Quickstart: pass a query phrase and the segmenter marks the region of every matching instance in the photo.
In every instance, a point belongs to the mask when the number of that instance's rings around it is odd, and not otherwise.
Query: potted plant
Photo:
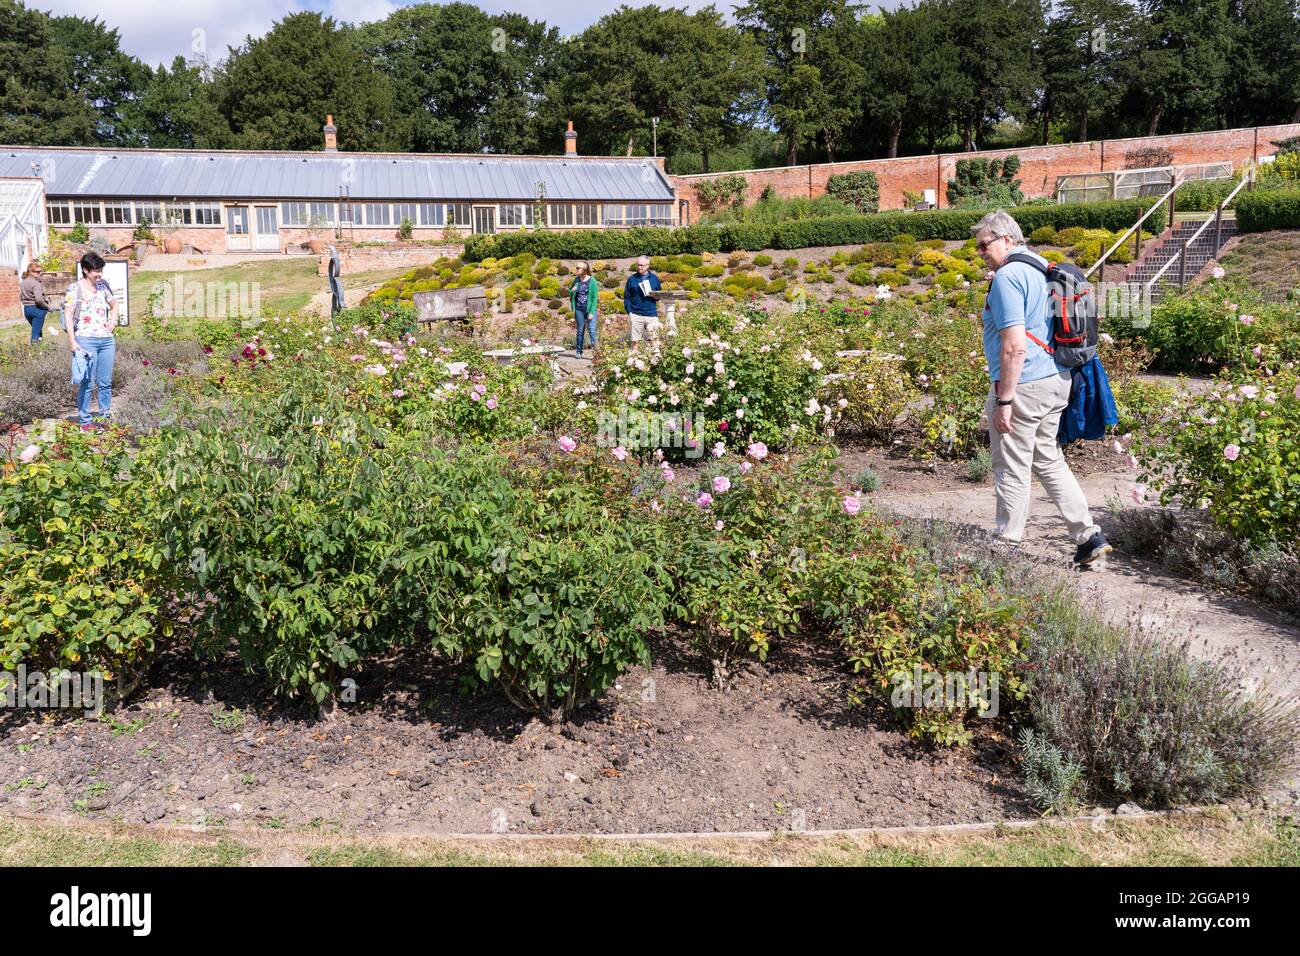
[[[148,222],[144,221],[136,225],[133,234],[133,239],[135,244],[137,259],[154,251],[156,238]]]
[[[178,233],[182,223],[179,210],[168,207],[164,204],[161,208],[159,220],[154,224],[154,228],[163,236],[161,243],[164,251],[168,254],[180,254],[183,245]]]
[[[308,220],[306,228],[309,236],[308,247],[313,254],[322,254],[324,247],[324,234],[327,223],[324,217],[317,213],[313,213]]]

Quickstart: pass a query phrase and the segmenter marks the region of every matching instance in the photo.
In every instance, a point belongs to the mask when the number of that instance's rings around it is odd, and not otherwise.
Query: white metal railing
[[[1173,264],[1176,258],[1179,262],[1179,289],[1183,288],[1186,283],[1187,255],[1189,250],[1213,222],[1216,231],[1214,255],[1217,255],[1221,242],[1221,233],[1223,212],[1243,188],[1252,188],[1255,176],[1255,168],[1249,165],[1239,183],[1217,206],[1213,215],[1207,218],[1191,237],[1183,241],[1181,249],[1165,263],[1145,285],[1147,291],[1153,290],[1157,282]]]
[[[1163,204],[1168,203],[1168,223],[1172,227],[1174,218],[1174,195],[1184,180],[1175,177],[1167,191],[1145,211],[1133,226],[1129,227],[1097,261],[1085,271],[1085,278],[1090,277],[1094,271],[1101,269],[1108,258],[1136,232],[1135,251],[1134,260],[1140,258],[1141,244],[1141,225]]]

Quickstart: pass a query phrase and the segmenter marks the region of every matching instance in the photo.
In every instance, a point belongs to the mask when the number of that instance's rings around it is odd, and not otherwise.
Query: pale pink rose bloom
[[[751,462],[747,461],[742,461],[739,466],[741,473],[747,473],[751,470],[753,466]]]
[[[860,499],[855,495],[849,495],[844,497],[842,504],[844,512],[849,515],[855,515],[859,513],[861,506]]]
[[[625,461],[627,454],[627,450],[621,446],[619,446],[612,449],[611,454],[620,462]]]
[[[1132,485],[1130,492],[1131,497],[1135,504],[1141,504],[1145,501],[1147,492],[1145,486],[1141,485]]]
[[[35,444],[30,444],[19,454],[19,460],[24,464],[30,463],[37,458],[40,453],[40,447]]]
[[[1242,385],[1239,390],[1242,396],[1248,399],[1254,399],[1258,393],[1258,387],[1253,385]]]
[[[701,508],[708,508],[712,503],[713,499],[712,495],[707,492],[701,492],[694,503]]]
[[[1294,397],[1298,400],[1300,400],[1300,383],[1295,388],[1293,392]]]
[[[1121,443],[1117,440],[1115,440],[1112,445],[1113,449],[1116,454],[1124,454],[1124,449]]]
[[[1225,271],[1222,267],[1216,266],[1212,271],[1212,275],[1214,279],[1221,279],[1226,275]]]
[[[662,507],[660,503],[657,499],[653,499],[651,503],[651,508],[653,512],[658,513],[662,512]]]
[[[721,442],[717,442],[710,451],[714,457],[721,457],[725,454],[726,450],[725,444]]]
[[[481,400],[481,393],[474,391],[469,393],[469,397],[472,401],[477,402]]]
[[[666,483],[673,483],[675,480],[675,473],[671,467],[664,465],[661,472],[661,476]]]
[[[1236,461],[1240,454],[1241,449],[1238,445],[1230,443],[1231,444],[1226,445],[1223,451],[1224,458],[1229,461]]]
[[[1239,317],[1239,321],[1244,325],[1249,326],[1253,325],[1255,321],[1254,315],[1244,314]]]
[[[575,450],[577,444],[575,440],[568,436],[562,436],[557,443],[563,452],[570,453]]]
[[[495,410],[498,405],[497,401],[494,397],[489,399],[486,403],[486,407],[490,410]]]
[[[722,531],[725,526],[723,520],[716,520],[714,526],[715,530]]]
[[[399,388],[392,391],[392,396],[396,398],[401,398],[405,396],[405,391]]]
[[[1137,458],[1131,454],[1127,456],[1127,465],[1130,470],[1136,470],[1139,466],[1139,462]]]
[[[757,460],[762,460],[768,455],[768,449],[764,442],[755,442],[749,445],[747,452],[749,456]]]
[[[714,492],[720,494],[727,492],[731,488],[731,483],[729,478],[725,476],[716,476],[712,481],[712,487]]]

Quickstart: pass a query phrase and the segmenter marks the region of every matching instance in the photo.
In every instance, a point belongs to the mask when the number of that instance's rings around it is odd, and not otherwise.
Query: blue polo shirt
[[[1042,341],[1050,344],[1050,331],[1048,323],[1048,293],[1045,275],[1028,264],[1016,262],[1004,265],[996,271],[987,296],[983,316],[983,345],[991,381],[1000,381],[1001,330],[1018,324]],[[1020,384],[1036,381],[1058,374],[1058,368],[1051,355],[1035,342],[1026,339],[1027,353],[1019,380]],[[1046,260],[1022,246],[1011,249],[1009,254],[1028,254],[1046,264]]]

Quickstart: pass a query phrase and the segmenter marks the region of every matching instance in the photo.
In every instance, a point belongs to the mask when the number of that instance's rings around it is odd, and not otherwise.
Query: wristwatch
[[[1002,399],[997,399],[997,406],[1009,406],[1013,405],[1014,399],[1008,399],[1004,400]]]

